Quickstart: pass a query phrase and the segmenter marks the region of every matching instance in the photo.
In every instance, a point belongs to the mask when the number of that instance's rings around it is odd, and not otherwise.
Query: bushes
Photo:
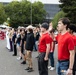
[[[52,21],[54,29],[55,28],[56,29],[58,22],[59,19],[65,16],[65,13],[63,11],[59,11],[61,12],[58,12],[55,16]]]

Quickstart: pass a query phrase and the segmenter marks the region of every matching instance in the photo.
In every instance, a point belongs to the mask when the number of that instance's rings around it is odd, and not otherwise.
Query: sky
[[[59,0],[28,0],[33,2],[36,1],[41,1],[42,3],[53,4],[59,4]],[[0,2],[9,2],[14,1],[16,0],[0,0]],[[19,1],[21,0],[17,0],[15,1]]]

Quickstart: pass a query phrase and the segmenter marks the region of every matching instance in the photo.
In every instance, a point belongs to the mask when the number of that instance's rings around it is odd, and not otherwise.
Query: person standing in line
[[[34,43],[33,51],[37,51],[36,42],[36,28],[35,26],[33,30],[34,35],[35,45]]]
[[[17,60],[21,60],[22,59],[21,54],[21,34],[22,30],[20,29],[18,29],[18,31],[16,41],[17,45],[17,49],[19,52],[19,58],[18,56]]]
[[[50,48],[52,44],[52,40],[53,41],[48,32],[49,25],[47,23],[43,23],[41,26],[41,33],[42,33],[40,38],[39,41],[39,52],[38,61],[38,65],[39,75],[48,75],[48,59],[49,53],[51,48]]]
[[[75,55],[73,68],[73,75],[75,75],[76,69],[76,35],[73,33],[76,33],[76,26],[72,24],[71,24],[68,29],[68,31],[72,36],[74,41],[75,49]]]
[[[12,32],[12,28],[10,28],[9,35],[10,47],[9,53],[10,52],[14,51],[13,50],[12,41],[12,34],[13,36]]]
[[[40,35],[40,26],[37,26],[36,29],[36,40],[35,44],[36,42],[36,48],[38,53],[38,46]],[[35,57],[38,58],[38,55]]]
[[[22,60],[21,64],[26,64],[26,60],[25,56],[26,52],[25,54],[25,48],[26,36],[27,36],[25,31],[26,30],[22,29],[21,38],[21,54],[23,58],[23,62]]]
[[[10,44],[9,37],[9,33],[10,29],[8,28],[7,27],[6,36],[7,46],[6,47],[9,51],[10,49]]]
[[[17,52],[16,43],[16,29],[13,28],[12,32],[13,30],[12,40],[13,46],[13,50],[14,52],[13,56],[17,56]]]
[[[76,75],[76,35],[74,36],[75,44],[75,55],[74,60],[73,71],[73,75]],[[76,29],[75,27],[75,31],[76,33]]]
[[[69,25],[70,25],[70,22],[68,18],[61,18],[60,20],[59,18],[58,25],[58,30],[61,32],[58,36],[58,40],[57,38],[58,44],[58,57],[57,68],[56,66],[57,70],[56,68],[57,74],[58,75],[72,75],[73,70],[74,58],[75,53],[74,48],[74,43],[73,39],[71,35],[67,30]]]
[[[26,52],[25,56],[26,54],[26,59],[28,62],[28,67],[24,70],[27,70],[27,72],[33,72],[33,66],[32,59],[32,55],[33,47],[35,43],[33,30],[33,27],[31,25],[27,27],[27,31],[26,44],[25,46]]]
[[[51,71],[55,69],[54,62],[54,53],[55,47],[55,43],[54,38],[55,40],[54,33],[54,29],[53,28],[50,30],[49,31],[50,36],[53,40],[52,45],[50,50],[49,57],[50,62],[50,66],[48,66],[48,69],[52,70]]]
[[[36,28],[36,48],[38,51],[38,43],[40,35],[40,27],[38,25]]]

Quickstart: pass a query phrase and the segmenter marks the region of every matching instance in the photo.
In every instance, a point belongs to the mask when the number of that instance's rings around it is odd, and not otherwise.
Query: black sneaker
[[[35,71],[31,68],[29,68],[28,72],[32,72]]]
[[[11,55],[14,56],[18,56],[15,54]]]
[[[24,70],[29,70],[31,68],[28,67]]]
[[[22,61],[21,64],[26,64],[26,61]]]

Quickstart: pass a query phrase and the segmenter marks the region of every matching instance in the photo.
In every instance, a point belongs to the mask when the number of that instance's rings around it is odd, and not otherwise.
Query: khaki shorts
[[[26,58],[28,59],[32,58],[32,51],[27,51],[26,54]]]

